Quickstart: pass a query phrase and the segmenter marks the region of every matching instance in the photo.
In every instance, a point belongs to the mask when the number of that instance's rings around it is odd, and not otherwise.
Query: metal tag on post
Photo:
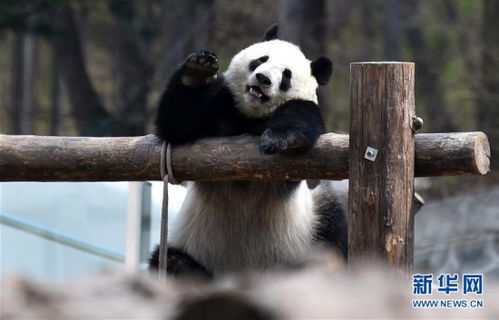
[[[365,153],[364,158],[366,159],[374,162],[377,156],[378,152],[378,150],[374,148],[368,146]]]

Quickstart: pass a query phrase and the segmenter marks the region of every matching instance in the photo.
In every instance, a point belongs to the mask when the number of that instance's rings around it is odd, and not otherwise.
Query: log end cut
[[[476,169],[477,173],[484,175],[490,172],[490,158],[491,154],[490,149],[490,145],[487,137],[485,133],[481,132],[477,132],[475,142],[474,148],[475,160]]]

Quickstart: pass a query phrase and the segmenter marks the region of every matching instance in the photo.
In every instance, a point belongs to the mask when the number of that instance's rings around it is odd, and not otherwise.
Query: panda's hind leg
[[[201,50],[194,53],[191,53],[184,62],[181,68],[182,76],[181,80],[183,84],[190,87],[197,86],[205,84],[210,84],[216,78],[216,74],[219,68],[218,60],[215,54],[205,50]]]
[[[175,248],[169,247],[167,253],[167,274],[176,277],[192,277],[204,279],[213,279],[213,274],[209,270],[195,260],[188,254],[181,250]],[[159,246],[157,246],[151,256],[149,260],[149,269],[153,271],[157,271],[159,267]]]
[[[345,208],[329,181],[323,179],[312,191],[314,202],[314,211],[318,218],[318,222],[314,238],[319,243],[335,249],[347,260],[347,256],[348,228]]]

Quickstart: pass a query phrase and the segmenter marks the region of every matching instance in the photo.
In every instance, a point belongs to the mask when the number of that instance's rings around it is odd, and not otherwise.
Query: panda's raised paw
[[[189,71],[194,73],[201,72],[205,73],[212,74],[216,73],[219,67],[217,57],[214,53],[205,50],[201,50],[194,53],[191,53],[186,60],[183,67],[184,67],[185,71]]]
[[[185,85],[189,86],[193,86],[197,85],[210,83],[214,78],[219,68],[218,60],[215,54],[205,50],[201,50],[191,54],[187,58],[181,67],[182,75],[182,81]]]
[[[294,150],[296,151],[305,148],[305,142],[306,140],[304,136],[301,132],[295,130],[291,130],[267,129],[262,134],[259,140],[259,149],[261,153],[268,154],[274,154],[285,151],[290,150]]]

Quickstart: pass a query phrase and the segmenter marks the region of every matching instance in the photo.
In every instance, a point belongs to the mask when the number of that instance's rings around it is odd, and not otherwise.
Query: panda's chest
[[[185,250],[197,260],[216,273],[220,272],[248,270],[266,270],[278,264],[288,262],[305,253],[312,243],[314,220],[311,195],[304,182],[291,192],[283,192],[284,182],[220,182],[216,183],[194,183],[189,189],[188,195],[181,209],[181,215],[172,235],[171,244]]]

